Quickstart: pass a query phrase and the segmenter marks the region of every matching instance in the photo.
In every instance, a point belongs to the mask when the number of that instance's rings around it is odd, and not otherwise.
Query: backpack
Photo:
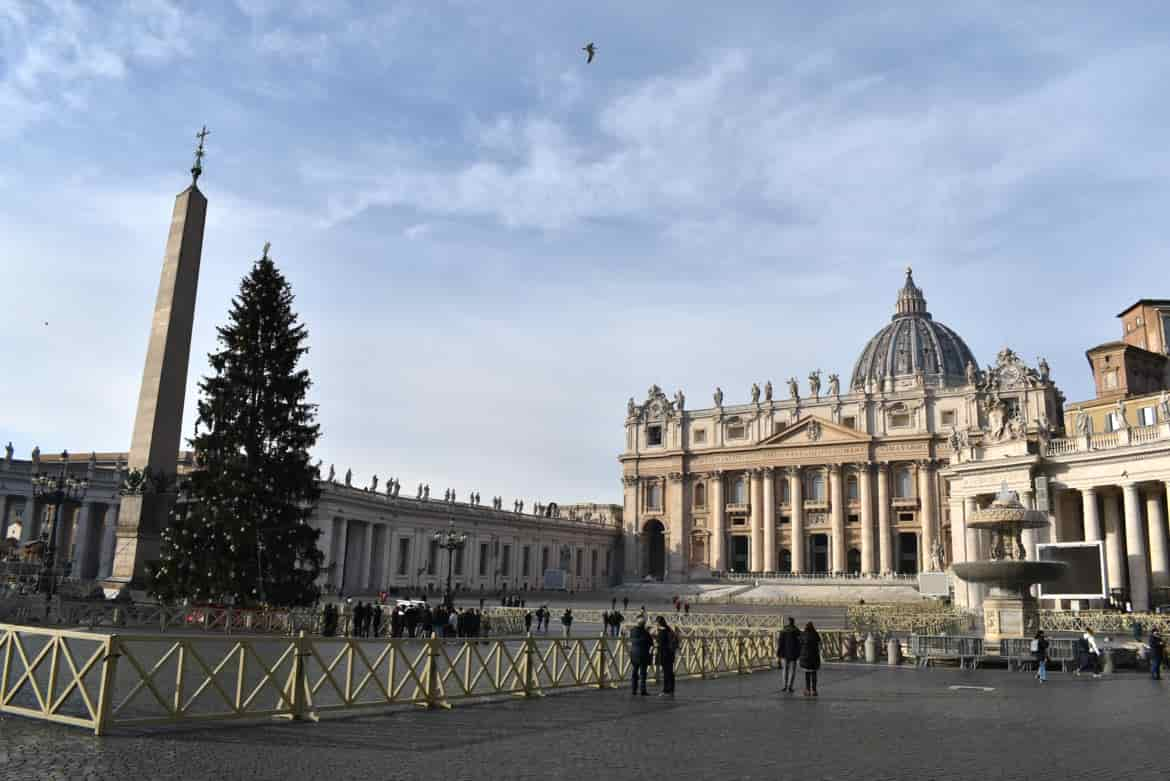
[[[1039,639],[1032,639],[1030,645],[1030,651],[1033,653],[1038,653],[1040,649],[1039,646]]]

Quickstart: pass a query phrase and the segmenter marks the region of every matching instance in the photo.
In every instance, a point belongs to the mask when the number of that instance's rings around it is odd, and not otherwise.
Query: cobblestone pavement
[[[1164,723],[1170,686],[1133,673],[1096,680],[1057,674],[1043,687],[1028,673],[827,665],[821,672],[820,698],[778,694],[778,672],[679,683],[676,700],[630,696],[626,690],[556,694],[530,702],[516,701],[470,705],[447,712],[398,711],[328,719],[316,724],[273,723],[205,726],[119,733],[99,739],[83,731],[11,717],[0,717],[0,779],[282,779],[310,777],[388,779],[644,779],[655,777],[774,779],[1012,779],[1076,781],[1083,779],[1166,779],[1170,774]]]

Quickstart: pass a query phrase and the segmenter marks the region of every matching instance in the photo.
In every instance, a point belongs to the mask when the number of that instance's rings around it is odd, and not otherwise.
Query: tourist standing
[[[1156,626],[1151,628],[1148,639],[1149,658],[1151,678],[1155,680],[1161,680],[1160,670],[1164,653],[1165,645],[1164,641],[1157,627]]]
[[[794,687],[798,662],[801,654],[801,641],[800,632],[795,623],[794,618],[790,617],[778,636],[777,652],[782,670],[782,692],[794,693]]]
[[[533,616],[531,612],[526,611],[524,617],[524,625],[526,634],[531,634],[531,627],[533,619]]]
[[[1037,665],[1037,669],[1036,678],[1042,683],[1047,682],[1047,669],[1049,642],[1042,630],[1038,630],[1031,644],[1031,650]]]
[[[563,636],[566,640],[570,637],[573,620],[571,609],[567,608],[561,618],[561,622],[563,627]]]
[[[656,621],[658,626],[657,637],[657,651],[658,659],[661,670],[662,691],[659,696],[674,697],[675,685],[674,664],[679,644],[678,635],[668,626],[664,617],[660,615]]]
[[[689,601],[684,601],[683,607],[683,611],[685,615],[689,615],[690,609]]]
[[[373,605],[372,626],[372,637],[377,638],[380,634],[383,621],[383,612],[381,604]]]
[[[646,686],[647,669],[649,664],[653,640],[646,628],[645,619],[639,618],[635,627],[630,633],[629,646],[629,656],[631,664],[631,695],[647,695]]]
[[[612,633],[614,637],[620,636],[621,626],[624,620],[623,614],[619,611],[613,614],[612,619]]]
[[[623,600],[623,610],[628,610],[628,606],[629,602],[628,596],[624,596],[622,602]]]
[[[799,659],[800,666],[805,670],[805,687],[804,696],[818,697],[817,686],[817,672],[821,664],[820,643],[820,638],[811,620],[806,625],[801,637],[801,651]]]

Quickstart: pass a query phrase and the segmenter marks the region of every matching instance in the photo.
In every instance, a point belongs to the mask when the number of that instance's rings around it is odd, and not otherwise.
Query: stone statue
[[[457,495],[455,489],[451,489],[450,497],[450,501],[453,503],[457,501]]]
[[[429,495],[430,491],[429,484],[424,484],[423,491],[423,499],[429,500]]]
[[[335,468],[333,464],[331,464],[329,469],[328,476],[328,482],[333,483],[335,479]]]
[[[524,502],[523,500],[519,500],[518,505],[518,512],[523,513],[524,509]]]
[[[444,501],[450,501],[451,497],[451,493],[450,489],[446,489],[444,495]]]
[[[395,478],[391,477],[386,483],[385,491],[387,497],[392,497],[395,483]]]
[[[794,401],[799,401],[800,398],[799,393],[798,383],[795,377],[790,377],[787,381],[790,397]]]
[[[1026,423],[1023,417],[1017,413],[1011,417],[1008,423],[1008,433],[1011,439],[1021,439],[1025,437],[1026,429]]]
[[[958,429],[953,426],[952,431],[948,438],[949,443],[952,451],[957,456],[961,451],[963,447],[963,438]]]
[[[716,407],[722,407],[723,397],[723,393],[720,387],[717,386],[713,395],[714,403]]]
[[[976,386],[978,377],[978,371],[975,365],[972,361],[968,361],[965,368],[967,385],[972,387]]]
[[[1170,397],[1165,389],[1160,394],[1158,405],[1160,409],[1163,422],[1170,422]],[[11,445],[9,445],[9,450],[11,450]]]
[[[1075,430],[1078,435],[1084,436],[1090,433],[1089,429],[1090,419],[1087,413],[1086,413],[1081,409],[1077,409],[1075,414],[1074,425]]]
[[[1041,412],[1035,421],[1038,428],[1042,433],[1046,434],[1051,431],[1051,427],[1050,422],[1045,413]]]
[[[1119,398],[1116,403],[1116,414],[1119,419],[1119,428],[1130,428],[1126,417],[1126,404],[1124,398]]]
[[[394,490],[393,494],[396,499],[400,494],[401,484],[399,480],[395,479],[394,484]]]
[[[685,404],[685,396],[682,390],[680,389],[676,391],[675,398],[675,402],[677,409],[680,413],[684,408]]]
[[[636,416],[637,410],[637,406],[633,397],[630,397],[628,401],[627,408],[627,414],[628,418],[632,418]]]
[[[1040,380],[1046,383],[1049,379],[1050,373],[1050,368],[1048,363],[1044,357],[1040,357],[1038,364]]]
[[[941,540],[936,540],[930,556],[930,571],[942,571],[945,565],[945,549]]]
[[[371,492],[376,493],[379,480],[377,475],[375,474],[372,478],[370,489]]]
[[[5,461],[11,462],[13,459],[14,448],[10,440],[5,447]]]
[[[423,498],[422,497],[423,491],[423,485],[421,482],[418,486],[416,498],[419,499]]]
[[[753,383],[751,389],[751,399],[753,403],[759,403],[761,391],[760,387],[757,383]]]
[[[96,452],[91,451],[87,466],[90,471],[94,470],[97,465],[97,461]]]
[[[821,370],[817,369],[810,373],[808,377],[809,381],[811,395],[816,399],[819,398],[821,386]]]
[[[39,446],[34,446],[31,456],[32,464],[33,462],[34,467],[39,466],[41,452]]]
[[[319,459],[317,463],[313,466],[315,479],[320,480],[321,478],[321,467],[323,462]]]
[[[1007,407],[997,396],[993,396],[988,405],[988,412],[989,436],[992,441],[999,441],[1004,437],[1007,427]]]
[[[770,380],[766,382],[764,390],[765,396],[765,400],[770,403],[773,399],[773,385]]]
[[[352,470],[348,468],[344,478],[344,484],[348,487],[352,487]]]
[[[836,397],[840,395],[840,383],[839,376],[834,373],[828,375],[828,394],[831,396]]]

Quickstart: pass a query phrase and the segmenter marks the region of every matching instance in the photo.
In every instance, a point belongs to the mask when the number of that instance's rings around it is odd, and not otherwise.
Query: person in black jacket
[[[1037,665],[1037,670],[1036,677],[1041,683],[1045,683],[1047,679],[1047,669],[1049,642],[1042,630],[1038,630],[1032,642],[1032,652]]]
[[[817,675],[821,662],[820,638],[811,620],[806,626],[801,636],[801,651],[799,659],[800,666],[805,670],[805,684],[804,696],[818,696],[817,687]]]
[[[645,619],[639,618],[636,625],[629,635],[629,655],[631,664],[632,686],[631,695],[647,695],[646,686],[647,669],[649,665],[653,640],[646,628]]]
[[[793,693],[796,676],[796,670],[801,651],[801,643],[800,632],[793,618],[789,617],[785,626],[779,634],[777,646],[777,654],[782,668],[783,680],[781,692]]]
[[[657,634],[657,652],[662,678],[662,691],[660,696],[673,697],[675,689],[674,663],[679,645],[679,639],[677,635],[668,625],[663,616],[658,616],[656,622],[658,627]]]
[[[1156,626],[1150,629],[1148,640],[1150,670],[1152,679],[1157,680],[1161,679],[1160,671],[1164,654],[1165,644],[1161,635]]]

